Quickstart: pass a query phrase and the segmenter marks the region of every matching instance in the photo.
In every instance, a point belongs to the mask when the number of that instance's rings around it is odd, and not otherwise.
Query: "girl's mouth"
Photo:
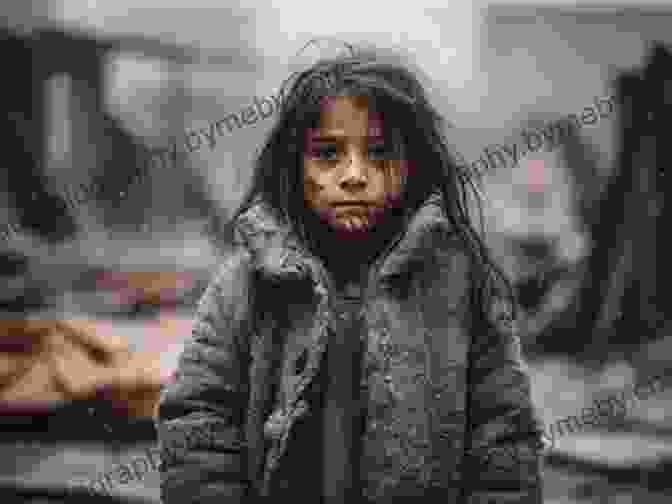
[[[364,201],[356,200],[352,200],[354,201],[343,201],[334,203],[334,206],[369,206],[369,203],[368,203]]]
[[[341,212],[353,213],[362,214],[370,212],[371,207],[370,205],[362,202],[349,202],[347,203],[338,203],[334,205],[335,210],[340,213]]]
[[[353,210],[358,210],[363,211],[368,209],[368,207],[364,205],[358,205],[354,204],[352,205],[339,205],[336,207],[340,210],[344,210],[348,211]]]

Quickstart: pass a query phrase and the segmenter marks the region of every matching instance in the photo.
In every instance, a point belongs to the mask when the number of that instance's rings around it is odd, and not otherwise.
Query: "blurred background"
[[[449,138],[465,161],[475,162],[487,148],[522,142],[521,131],[538,129],[593,105],[597,97],[614,96],[615,111],[518,162],[494,165],[483,180],[485,236],[502,266],[513,279],[523,310],[521,335],[533,382],[533,396],[547,424],[577,413],[595,399],[667,372],[672,350],[670,305],[659,289],[668,246],[663,238],[665,144],[672,121],[672,4],[663,1],[646,3],[488,0],[420,1],[394,6],[345,1],[312,7],[301,1],[250,1],[236,7],[212,0],[22,1],[0,6],[0,38],[6,62],[1,115],[5,155],[0,163],[0,361],[0,494],[32,503],[71,502],[66,482],[86,479],[126,461],[156,441],[151,415],[161,384],[169,379],[184,340],[189,337],[194,306],[228,245],[219,231],[250,181],[252,160],[276,116],[218,135],[215,147],[186,148],[184,136],[276,94],[287,75],[314,62],[322,54],[315,48],[297,54],[312,37],[333,37],[353,43],[370,42],[409,55],[428,77],[433,101],[453,124]],[[669,503],[672,485],[664,476],[672,460],[672,393],[666,388],[603,425],[563,436],[546,455],[545,498],[547,503]],[[158,473],[149,473],[142,481],[115,485],[114,496],[81,502],[159,502]],[[162,148],[174,153],[165,163],[147,161]],[[100,191],[75,190],[95,185]],[[385,23],[375,22],[384,11]]]

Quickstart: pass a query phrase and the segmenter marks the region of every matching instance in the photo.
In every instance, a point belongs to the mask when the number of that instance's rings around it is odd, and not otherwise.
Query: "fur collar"
[[[273,211],[266,203],[258,200],[240,215],[234,226],[236,242],[245,246],[252,255],[254,268],[262,277],[276,281],[310,279],[318,283],[322,269],[321,261],[309,253],[298,237]],[[440,195],[434,192],[419,208],[416,212],[407,218],[405,228],[393,243],[391,249],[382,258],[379,271],[379,278],[399,276],[413,267],[411,266],[424,263],[435,250],[438,243],[436,239],[441,235],[452,234],[455,228],[443,214],[440,204]]]

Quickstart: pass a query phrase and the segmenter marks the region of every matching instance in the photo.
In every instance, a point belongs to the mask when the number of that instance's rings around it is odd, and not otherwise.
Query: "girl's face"
[[[326,101],[323,106],[318,129],[307,130],[306,147],[303,157],[304,197],[306,206],[313,210],[326,223],[349,236],[365,233],[381,219],[385,209],[397,202],[402,192],[407,166],[398,153],[402,150],[396,145],[392,145],[392,139],[383,137],[383,125],[379,116],[369,111],[365,98],[338,97]]]

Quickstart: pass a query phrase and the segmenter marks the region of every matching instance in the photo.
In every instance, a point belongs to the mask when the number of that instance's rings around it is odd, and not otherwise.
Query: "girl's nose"
[[[342,176],[340,182],[341,187],[345,189],[360,188],[367,186],[368,180],[366,174],[366,167],[363,161],[357,155],[351,155],[348,160]]]

